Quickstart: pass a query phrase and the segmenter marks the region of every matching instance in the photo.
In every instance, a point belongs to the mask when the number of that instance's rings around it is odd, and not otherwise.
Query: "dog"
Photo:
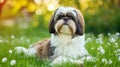
[[[85,48],[84,45],[85,47],[85,37],[84,33],[85,27],[85,23],[84,18],[80,11],[78,9],[71,7],[60,7],[55,10],[56,11],[52,14],[49,24],[49,33],[51,34],[51,38],[46,39],[37,43],[33,45],[28,49],[28,53],[29,55],[33,55],[37,54],[37,56],[43,59],[46,58],[50,58],[48,59],[52,60],[51,65],[52,65],[65,62],[70,62],[68,61],[75,63],[82,65],[83,65],[83,62],[80,60],[76,60],[76,59],[89,55],[89,54]]]

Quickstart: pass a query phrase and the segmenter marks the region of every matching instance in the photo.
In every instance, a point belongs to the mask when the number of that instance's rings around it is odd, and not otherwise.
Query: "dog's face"
[[[61,34],[76,35],[83,35],[84,29],[84,19],[82,15],[79,10],[76,9],[71,7],[60,7],[57,9],[56,10],[52,16],[50,21],[49,28],[49,32],[55,34]]]

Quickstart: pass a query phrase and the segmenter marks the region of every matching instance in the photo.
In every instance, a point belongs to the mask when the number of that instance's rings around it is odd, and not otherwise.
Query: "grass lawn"
[[[22,30],[10,28],[6,28],[2,29],[1,27],[0,32],[0,67],[50,67],[50,62],[47,60],[42,61],[36,57],[29,57],[23,54],[16,54],[13,47],[20,46],[28,48],[29,46],[30,45],[43,39],[46,38],[50,37],[50,34],[46,31],[48,30],[41,30],[43,29],[37,30],[30,29],[26,30]],[[93,34],[88,34],[87,32],[86,37],[86,44],[85,46],[89,53],[93,56],[93,60],[86,60],[90,58],[87,58],[85,59],[84,64],[85,67],[120,67],[120,33],[116,33],[112,34],[108,33],[108,35],[106,35],[100,34],[96,36]],[[54,67],[77,67],[79,66],[74,64],[68,63],[66,63],[62,65],[57,65]]]

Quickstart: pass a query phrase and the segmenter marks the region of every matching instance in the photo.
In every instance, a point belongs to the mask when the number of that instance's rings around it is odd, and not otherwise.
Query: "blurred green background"
[[[12,28],[13,29],[20,29],[30,31],[32,28],[32,32],[34,32],[36,30],[43,30],[48,31],[48,25],[51,15],[55,10],[57,8],[61,6],[69,6],[74,7],[80,10],[82,13],[85,19],[86,29],[85,27],[85,32],[88,33],[92,33],[96,34],[103,33],[111,33],[120,32],[120,0],[0,0],[0,30],[2,33],[2,30],[6,29],[8,30]]]

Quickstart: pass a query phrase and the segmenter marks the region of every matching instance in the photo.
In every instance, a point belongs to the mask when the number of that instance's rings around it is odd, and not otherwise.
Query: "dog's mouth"
[[[64,34],[71,34],[71,30],[69,25],[65,23],[63,23],[63,25],[59,28],[58,32]]]
[[[75,33],[75,29],[76,29],[74,21],[70,20],[59,20],[55,25],[55,29],[58,35],[59,34],[67,34],[71,35]]]

